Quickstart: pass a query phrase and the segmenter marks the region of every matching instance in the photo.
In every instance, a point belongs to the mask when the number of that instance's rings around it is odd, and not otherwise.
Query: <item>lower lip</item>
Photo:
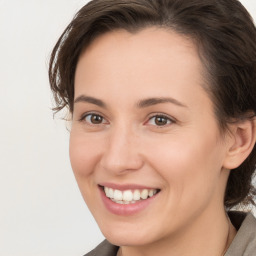
[[[147,199],[138,201],[139,202],[128,204],[119,204],[114,202],[106,196],[104,190],[103,192],[102,188],[99,188],[101,196],[101,197],[106,208],[112,213],[116,215],[120,215],[125,216],[133,215],[142,211],[145,209],[154,201],[158,194],[155,195]]]

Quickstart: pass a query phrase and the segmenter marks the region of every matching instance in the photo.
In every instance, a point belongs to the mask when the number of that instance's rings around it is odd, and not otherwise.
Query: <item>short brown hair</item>
[[[256,108],[256,31],[252,18],[239,1],[235,0],[128,0],[93,0],[87,4],[79,11],[60,37],[52,52],[49,69],[49,78],[56,104],[54,110],[58,111],[67,106],[72,114],[74,99],[74,78],[78,59],[82,51],[98,36],[117,29],[124,29],[131,33],[135,33],[147,27],[157,26],[175,31],[180,34],[187,36],[195,40],[199,50],[199,55],[206,69],[206,74],[209,85],[206,89],[214,103],[216,116],[221,130],[226,129],[229,122],[243,119],[255,118]],[[252,183],[256,164],[256,149],[255,144],[253,150],[247,159],[237,168],[231,171],[227,185],[224,202],[226,207],[230,208],[238,204],[254,203],[254,198],[256,191]]]

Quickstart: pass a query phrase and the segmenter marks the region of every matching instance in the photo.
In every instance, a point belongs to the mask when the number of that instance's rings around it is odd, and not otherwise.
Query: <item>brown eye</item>
[[[155,120],[156,125],[162,126],[160,125],[165,125],[169,122],[168,121],[165,117],[156,117]]]
[[[84,120],[88,123],[97,125],[98,124],[102,124],[104,122],[104,118],[102,116],[95,114],[89,114],[85,116]]]
[[[172,121],[169,117],[165,116],[157,115],[152,117],[151,117],[148,123],[148,124],[158,126],[163,126],[168,125],[172,123]]]
[[[92,123],[94,124],[98,124],[102,123],[103,119],[101,116],[97,115],[91,115],[91,119],[90,117]]]

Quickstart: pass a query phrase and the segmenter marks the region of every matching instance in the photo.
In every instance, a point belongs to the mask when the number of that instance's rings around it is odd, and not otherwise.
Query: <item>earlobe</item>
[[[223,164],[223,167],[227,169],[234,169],[240,166],[250,154],[254,147],[256,140],[256,118],[247,120],[234,124],[231,125],[231,137],[230,142],[227,149],[227,152],[225,160]]]

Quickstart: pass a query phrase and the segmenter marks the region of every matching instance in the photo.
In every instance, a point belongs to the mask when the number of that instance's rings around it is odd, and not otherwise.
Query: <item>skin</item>
[[[236,233],[234,227],[230,224],[225,212],[223,202],[224,193],[229,173],[227,166],[232,165],[229,160],[230,149],[234,144],[234,137],[221,134],[213,110],[213,105],[205,90],[204,69],[198,55],[197,48],[192,41],[173,32],[157,28],[147,28],[133,35],[123,30],[108,33],[99,37],[81,54],[77,67],[75,78],[75,100],[79,98],[74,105],[73,122],[70,137],[70,157],[73,170],[82,195],[105,237],[114,244],[121,246],[123,256],[154,255],[223,255]],[[119,216],[109,212],[105,207],[100,196],[98,184],[105,182],[120,184],[136,184],[161,190],[153,202],[141,212],[131,216]],[[156,97],[160,98],[171,97],[173,101],[144,106],[138,106],[139,101]],[[158,114],[165,115],[166,124],[160,126],[153,116]],[[103,118],[100,123],[91,123],[91,112]],[[81,95],[101,100],[105,106],[99,105],[97,101],[81,100]]]

